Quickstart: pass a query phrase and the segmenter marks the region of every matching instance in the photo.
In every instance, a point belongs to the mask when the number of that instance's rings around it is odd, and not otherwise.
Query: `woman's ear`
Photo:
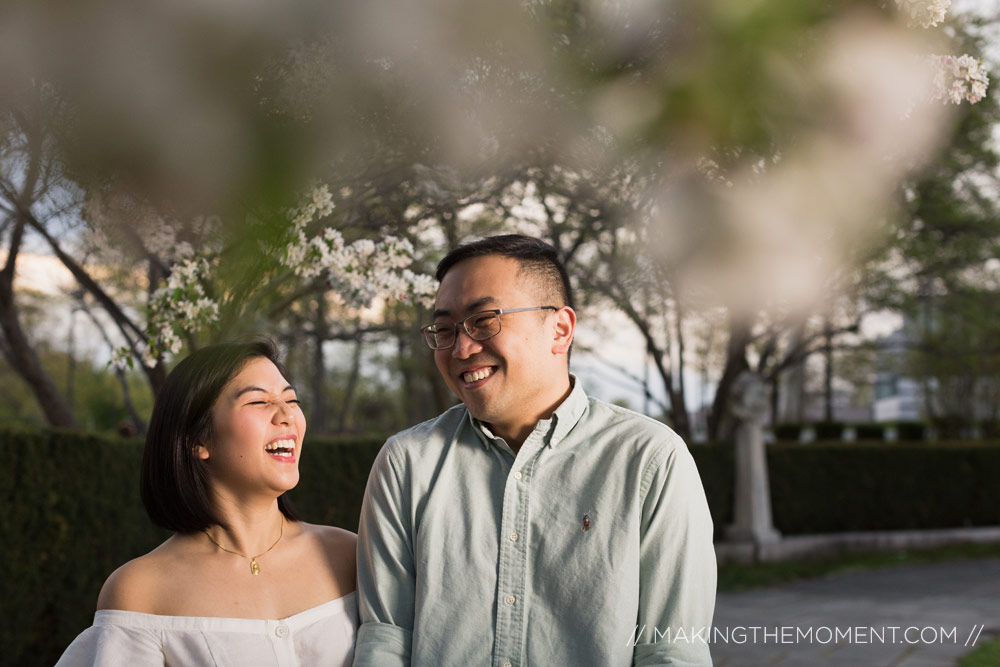
[[[201,460],[206,460],[210,458],[210,453],[208,447],[203,443],[200,442],[194,446],[194,453],[196,457]]]

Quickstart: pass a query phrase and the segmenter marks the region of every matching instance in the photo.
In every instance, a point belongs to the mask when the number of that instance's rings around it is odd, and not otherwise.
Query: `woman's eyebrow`
[[[238,398],[244,394],[255,391],[265,393],[267,393],[267,390],[256,386],[249,386],[240,390],[235,396],[235,398]],[[290,390],[295,392],[295,388],[291,385],[288,385],[281,390],[281,393],[283,393]]]

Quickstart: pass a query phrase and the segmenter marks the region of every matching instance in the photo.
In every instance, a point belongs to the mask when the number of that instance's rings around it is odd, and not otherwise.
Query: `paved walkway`
[[[855,667],[930,667],[953,666],[960,657],[974,650],[972,638],[979,632],[979,643],[1000,633],[1000,558],[902,566],[836,574],[780,587],[718,594],[711,648],[716,667],[754,667],[763,666],[798,667],[850,666]],[[845,631],[854,635],[844,640]],[[840,640],[831,635],[842,632]]]

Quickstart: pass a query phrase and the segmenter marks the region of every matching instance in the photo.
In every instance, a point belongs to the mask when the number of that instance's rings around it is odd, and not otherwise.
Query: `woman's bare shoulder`
[[[357,535],[350,531],[337,527],[322,525],[318,525],[301,522],[303,532],[312,535],[321,542],[328,551],[337,555],[346,555],[342,552],[349,552],[352,556],[356,553]]]
[[[356,575],[357,535],[350,531],[336,527],[301,523],[303,532],[311,535],[316,544],[322,549],[322,557],[333,576],[340,594],[345,594],[354,590]]]
[[[183,548],[183,539],[178,544],[178,535],[169,539],[151,552],[127,562],[114,571],[106,580],[98,597],[97,610],[111,609],[149,613],[157,613],[157,608],[162,595],[163,582],[170,579],[169,573],[178,551]]]

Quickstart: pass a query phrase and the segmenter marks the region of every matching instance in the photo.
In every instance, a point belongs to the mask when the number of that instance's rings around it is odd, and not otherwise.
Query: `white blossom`
[[[327,186],[317,186],[312,190],[307,204],[291,212],[293,232],[290,243],[278,253],[281,263],[293,271],[296,276],[306,280],[322,276],[330,288],[338,293],[345,304],[356,307],[368,307],[377,297],[405,301],[414,298],[425,301],[427,296],[433,294],[435,283],[429,276],[421,276],[408,269],[413,260],[413,246],[407,239],[388,236],[379,240],[359,239],[347,244],[340,231],[330,226],[325,227],[312,236],[306,234],[305,229],[310,223],[331,213],[334,205]]]
[[[153,292],[150,302],[146,346],[139,351],[144,363],[152,367],[165,352],[176,356],[183,347],[182,334],[195,332],[216,321],[219,313],[218,303],[205,295],[205,290],[202,283],[209,278],[210,268],[208,260],[202,256],[184,260],[174,264],[163,285]],[[119,364],[126,354],[131,356],[132,350],[117,350],[114,361]]]
[[[908,26],[928,28],[936,26],[943,21],[951,4],[951,0],[896,0],[897,7],[906,15]]]
[[[979,60],[966,54],[957,57],[952,55],[938,55],[930,56],[931,62],[936,69],[934,77],[934,91],[933,98],[938,101],[955,104],[959,104],[965,101],[976,103],[984,97],[987,91],[989,83],[988,75]]]
[[[339,230],[328,225],[314,232],[308,229],[310,224],[330,216],[335,206],[329,187],[322,185],[312,188],[300,207],[289,211],[291,229],[282,247],[261,246],[262,251],[275,257],[300,280],[322,279],[342,302],[351,307],[362,308],[381,298],[405,301],[412,299],[429,306],[436,290],[436,281],[429,276],[413,272],[408,267],[412,264],[414,248],[408,239],[389,236],[376,240],[363,238],[347,243]],[[130,363],[134,356],[140,356],[146,364],[153,365],[163,354],[178,354],[183,346],[183,337],[218,321],[220,304],[206,294],[204,285],[210,283],[212,265],[207,258],[198,254],[190,244],[179,243],[169,226],[161,225],[148,240],[160,256],[170,258],[170,271],[160,287],[154,291],[150,299],[146,347],[138,350],[123,349],[115,352],[115,363]]]

